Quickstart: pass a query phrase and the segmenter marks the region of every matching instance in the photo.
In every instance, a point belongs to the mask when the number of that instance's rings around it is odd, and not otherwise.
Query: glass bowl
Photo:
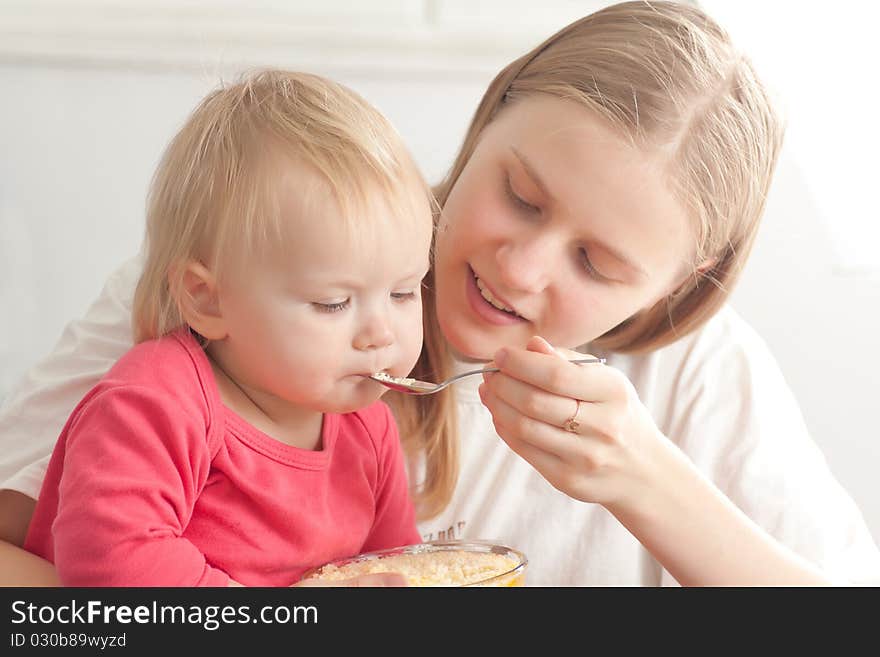
[[[528,562],[525,554],[512,548],[487,541],[435,541],[361,554],[332,562],[306,572],[302,579],[340,580],[364,574],[382,572],[399,572],[406,576],[410,586],[458,586],[503,587],[523,586]]]

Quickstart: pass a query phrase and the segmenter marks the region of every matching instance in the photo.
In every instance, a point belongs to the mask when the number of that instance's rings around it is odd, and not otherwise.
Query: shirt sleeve
[[[204,420],[188,416],[177,401],[165,392],[142,387],[128,386],[102,391],[85,405],[69,427],[64,456],[64,467],[58,490],[58,511],[52,528],[56,567],[65,586],[227,586],[229,577],[206,562],[204,555],[183,535],[197,499],[207,479],[211,460]]]
[[[880,553],[858,506],[834,476],[822,452],[810,436],[798,405],[769,349],[752,330],[739,319],[720,340],[707,340],[695,346],[681,371],[682,392],[675,404],[675,420],[669,435],[697,465],[742,511],[779,541],[821,568],[829,577],[841,584],[880,584]],[[670,583],[671,577],[664,572],[664,583]]]
[[[371,424],[375,429],[375,441],[379,465],[376,492],[376,511],[372,528],[361,551],[368,552],[406,545],[421,543],[421,537],[416,527],[414,506],[410,496],[404,457],[397,427],[390,410],[383,402],[375,405],[377,418]]]
[[[129,260],[111,275],[97,300],[89,308],[85,316],[68,324],[52,352],[27,372],[21,381],[5,401],[0,413],[0,488],[15,490],[36,499],[46,472],[49,456],[64,425],[76,405],[121,356],[132,346],[130,319],[133,292],[142,267],[142,257],[138,256]]]

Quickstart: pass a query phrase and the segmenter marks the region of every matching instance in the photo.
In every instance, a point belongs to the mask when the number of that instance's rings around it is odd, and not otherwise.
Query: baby
[[[132,322],[136,343],[76,407],[58,439],[25,543],[27,549],[55,563],[64,585],[103,586],[292,585],[310,568],[348,555],[419,542],[397,428],[388,407],[379,399],[385,388],[365,376],[380,371],[406,376],[419,357],[422,341],[421,281],[428,270],[432,227],[431,193],[395,131],[377,111],[349,89],[314,75],[266,70],[208,95],[173,139],[155,175],[148,203],[145,266],[135,294]]]

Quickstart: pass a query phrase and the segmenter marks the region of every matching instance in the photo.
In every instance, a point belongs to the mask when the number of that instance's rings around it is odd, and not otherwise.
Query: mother
[[[521,549],[530,557],[529,583],[545,585],[778,584],[880,580],[880,555],[855,504],[831,475],[769,353],[749,328],[725,304],[755,237],[782,138],[782,127],[752,69],[714,22],[687,4],[630,2],[609,7],[572,24],[502,70],[488,88],[449,175],[436,189],[439,203],[434,269],[426,284],[426,345],[414,376],[434,379],[492,358],[502,370],[478,385],[459,384],[438,397],[391,399],[413,455],[427,447],[427,460],[460,461],[459,481],[423,480],[424,462],[413,462],[425,538],[492,538]],[[70,325],[54,353],[33,369],[0,416],[0,532],[11,544],[21,543],[49,454],[63,422],[80,397],[130,344],[127,315],[140,263],[133,261],[116,273],[86,317]],[[27,572],[31,584],[50,567],[25,572],[29,557],[7,544],[0,556],[0,577]],[[565,362],[551,344],[604,356],[609,365],[578,367]],[[441,432],[458,432],[458,453],[440,453],[432,448]]]

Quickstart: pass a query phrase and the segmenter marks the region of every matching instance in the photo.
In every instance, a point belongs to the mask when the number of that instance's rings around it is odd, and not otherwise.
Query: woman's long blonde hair
[[[535,94],[545,94],[579,103],[604,119],[625,138],[648,152],[662,153],[667,160],[666,173],[682,204],[690,210],[696,234],[695,265],[708,260],[714,264],[705,271],[696,271],[683,286],[651,308],[641,312],[597,339],[595,345],[614,351],[634,352],[657,349],[696,329],[709,319],[728,297],[748,257],[755,237],[784,134],[783,125],[749,61],[734,47],[726,32],[698,8],[673,2],[627,2],[610,6],[573,23],[502,70],[490,85],[472,121],[461,150],[447,178],[434,190],[441,207],[472,153],[483,129],[506,105]]]
[[[471,156],[484,128],[508,105],[538,93],[578,102],[608,122],[620,135],[646,151],[665,154],[667,176],[683,205],[690,210],[696,234],[694,273],[680,288],[651,308],[634,315],[593,342],[596,346],[613,351],[632,352],[653,350],[670,343],[704,324],[726,301],[752,248],[785,130],[765,90],[747,59],[735,49],[726,32],[698,8],[671,2],[627,2],[604,8],[566,27],[502,70],[489,86],[473,118],[457,158],[446,178],[433,190],[441,208]],[[455,422],[452,408],[443,415],[422,398],[409,398],[399,404],[398,412],[413,440],[428,440]],[[425,346],[415,375],[445,377],[449,370],[449,352],[439,328],[432,294],[425,297]],[[435,513],[446,501],[435,498],[429,510]],[[698,272],[696,264],[709,261],[712,267]],[[445,455],[428,454],[441,462]],[[425,283],[433,288],[432,274]]]

